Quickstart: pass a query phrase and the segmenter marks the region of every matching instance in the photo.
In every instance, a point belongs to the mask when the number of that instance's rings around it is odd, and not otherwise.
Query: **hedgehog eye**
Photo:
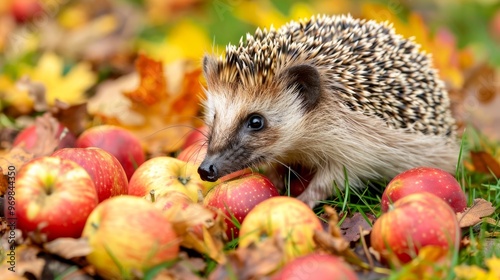
[[[260,115],[256,114],[251,114],[253,115],[250,115],[247,121],[247,128],[253,131],[258,131],[264,128],[264,124],[265,124],[264,118]]]

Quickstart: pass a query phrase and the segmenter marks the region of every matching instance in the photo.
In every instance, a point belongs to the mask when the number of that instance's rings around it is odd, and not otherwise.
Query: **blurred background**
[[[186,96],[198,94],[199,88],[186,90],[186,82],[192,86],[198,83],[200,61],[205,52],[223,53],[226,43],[236,44],[247,32],[253,33],[257,27],[278,27],[289,20],[308,17],[314,14],[350,14],[356,17],[392,22],[397,31],[407,37],[414,37],[424,50],[433,55],[435,65],[449,88],[455,115],[461,128],[471,124],[493,138],[500,139],[500,99],[497,95],[500,91],[500,0],[423,0],[419,1],[401,0],[380,1],[360,0],[337,0],[297,1],[275,0],[44,0],[1,0],[0,8],[0,127],[22,127],[36,116],[57,106],[56,99],[69,106],[87,104],[83,115],[68,113],[66,118],[86,118],[93,122],[114,123],[133,128],[141,134],[148,114],[164,114],[160,124],[143,131],[143,135],[149,135],[166,127],[184,121],[171,117],[177,115],[196,115],[200,109]],[[137,88],[138,80],[152,74],[141,71],[136,64],[139,53],[169,69],[164,72],[168,92],[183,95],[183,99],[166,107],[185,105],[193,107],[188,112],[164,111],[142,112],[135,107],[133,98],[123,99],[123,93]],[[146,95],[148,86],[141,83]],[[174,149],[177,145],[170,143],[169,149]]]

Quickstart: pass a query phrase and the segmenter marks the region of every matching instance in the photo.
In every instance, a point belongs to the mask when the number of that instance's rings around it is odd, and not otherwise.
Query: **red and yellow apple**
[[[49,241],[59,237],[68,237],[79,238],[87,218],[98,203],[97,193],[93,181],[85,169],[73,161],[56,157],[40,157],[29,162],[22,167],[17,175],[15,193],[17,226],[24,232],[39,232],[46,235]]]
[[[404,197],[410,194],[422,192],[429,192],[439,197],[449,204],[455,212],[462,212],[467,206],[467,199],[464,192],[456,179],[452,175],[445,171],[440,169],[428,167],[419,167],[410,169],[399,174],[391,180],[384,191],[381,200],[381,208],[383,212],[387,212],[391,204]]]
[[[91,177],[94,183],[98,196],[99,202],[100,202],[113,196],[128,194],[128,180],[124,170],[119,161],[111,154],[100,148],[91,147],[89,148],[67,148],[58,150],[51,155],[53,156],[73,160],[85,169]]]
[[[204,184],[197,172],[198,167],[190,163],[171,157],[162,156],[150,159],[141,165],[136,171],[130,180],[128,188],[128,193],[135,196],[148,197],[153,190],[155,197],[159,197],[166,193],[173,191],[178,191],[183,193],[190,197],[193,202],[197,202],[202,200],[203,194],[207,191]]]
[[[34,124],[25,128],[18,134],[14,140],[13,146],[25,145],[24,146],[27,150],[31,150],[36,145],[39,140],[39,133],[37,130],[37,126]],[[58,122],[58,128],[57,132],[55,136],[59,139],[59,144],[57,148],[58,149],[75,147],[76,143],[76,138],[73,133],[68,130],[65,126]]]
[[[256,243],[262,242],[263,238],[267,236],[274,236],[282,239],[284,243],[285,256],[283,263],[288,262],[298,257],[311,253],[315,247],[313,236],[315,230],[322,230],[322,226],[319,219],[313,211],[305,204],[301,201],[295,198],[284,196],[277,196],[264,200],[253,208],[246,216],[241,225],[239,236],[239,246],[244,248],[255,242]]]
[[[339,279],[350,280],[358,280],[357,276],[347,263],[344,262],[343,259],[337,256],[317,253],[311,253],[297,258],[285,265],[276,275],[271,278],[273,280],[306,279],[323,280]]]
[[[202,144],[207,142],[208,127],[204,125],[200,127],[192,130],[191,132],[187,134],[186,138],[180,150],[184,150],[188,147],[193,145],[194,144]]]
[[[225,222],[227,227],[226,232],[227,237],[231,240],[238,237],[240,224],[242,223],[248,212],[261,202],[271,197],[279,196],[279,193],[275,186],[262,174],[256,173],[243,175],[221,183],[217,185],[208,192],[204,199],[204,205],[209,208],[213,208],[220,209],[225,215]]]
[[[207,143],[205,142],[196,142],[182,150],[181,151],[177,156],[178,159],[195,164],[195,165],[199,166],[205,157],[207,152]]]
[[[117,158],[121,164],[129,180],[134,172],[145,160],[145,154],[140,140],[133,134],[129,131],[123,128],[111,125],[101,125],[92,127],[84,131],[77,139],[76,146],[78,148],[97,147],[107,151]]]
[[[455,249],[459,245],[460,229],[455,213],[448,204],[434,194],[427,192],[421,192],[408,195],[396,201],[393,206],[388,212],[381,215],[376,221],[373,226],[371,234],[371,246],[381,254],[382,259],[390,262],[394,259],[398,260],[402,263],[407,263],[418,255],[420,248],[430,245],[437,246],[447,250]]]
[[[151,203],[142,198],[125,195],[111,198],[99,204],[89,216],[83,232],[82,237],[87,239],[92,251],[87,257],[88,262],[94,266],[99,275],[107,279],[132,279],[136,272],[144,272],[162,263],[173,260],[178,256],[180,242],[171,224],[160,210]]]

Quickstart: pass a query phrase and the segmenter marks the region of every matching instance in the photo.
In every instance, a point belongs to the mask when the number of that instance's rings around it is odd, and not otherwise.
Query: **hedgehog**
[[[317,15],[305,19],[289,22],[279,28],[257,29],[254,35],[246,34],[246,40],[241,39],[238,45],[227,45],[225,53],[219,56],[207,54],[203,57],[202,68],[206,83],[203,105],[206,124],[208,128],[206,156],[198,168],[199,176],[206,181],[215,181],[228,174],[247,167],[270,166],[301,166],[314,172],[306,190],[297,197],[311,207],[347,188],[362,188],[370,182],[390,179],[402,171],[419,166],[436,167],[453,173],[458,159],[458,145],[455,122],[451,113],[449,99],[444,82],[440,80],[431,58],[414,40],[397,34],[390,23],[356,18],[349,15],[328,16]],[[283,187],[283,180],[274,180],[277,187]]]

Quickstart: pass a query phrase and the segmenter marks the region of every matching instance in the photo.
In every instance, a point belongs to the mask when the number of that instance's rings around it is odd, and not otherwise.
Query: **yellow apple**
[[[262,242],[264,237],[271,236],[282,238],[284,242],[285,258],[282,263],[286,263],[298,257],[312,252],[315,247],[313,236],[315,230],[322,230],[322,226],[316,214],[305,204],[301,201],[295,198],[284,196],[278,196],[266,199],[255,206],[246,216],[241,225],[239,236],[240,237],[239,244],[240,247],[246,247],[254,242],[257,243]]]
[[[87,257],[88,262],[94,266],[98,274],[106,279],[130,279],[137,273],[144,272],[159,264],[173,260],[178,256],[180,242],[171,224],[161,211],[151,203],[142,198],[127,195],[123,195],[106,200],[99,204],[90,215],[86,222],[82,237],[87,238],[92,251]]]

